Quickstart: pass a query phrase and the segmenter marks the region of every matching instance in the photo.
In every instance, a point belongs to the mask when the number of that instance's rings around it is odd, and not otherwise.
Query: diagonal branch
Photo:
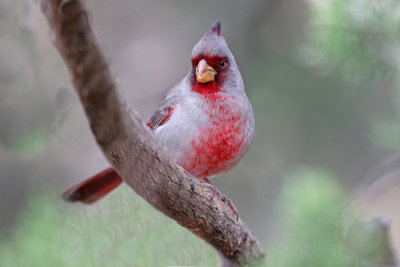
[[[260,244],[243,221],[237,217],[230,207],[220,194],[179,167],[167,152],[165,148],[160,145],[141,120],[137,112],[131,109],[126,102],[120,95],[107,63],[89,23],[88,14],[83,0],[41,0],[42,9],[49,22],[52,40],[62,56],[69,70],[73,83],[87,116],[92,131],[99,145],[108,159],[117,170],[127,185],[157,209],[216,248],[224,257],[224,266],[241,266],[247,264],[253,259],[262,256],[262,249]]]

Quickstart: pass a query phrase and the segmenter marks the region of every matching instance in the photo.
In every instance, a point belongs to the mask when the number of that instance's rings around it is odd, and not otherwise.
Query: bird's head
[[[244,90],[243,82],[234,58],[221,32],[221,23],[218,19],[213,25],[205,34],[202,38],[194,47],[192,51],[192,69],[190,74],[191,90],[203,94],[213,93],[221,91],[231,91]]]

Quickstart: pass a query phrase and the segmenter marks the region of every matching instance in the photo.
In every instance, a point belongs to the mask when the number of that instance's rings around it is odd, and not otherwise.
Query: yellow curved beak
[[[198,64],[196,68],[196,77],[197,81],[202,83],[206,83],[210,81],[213,81],[215,76],[218,73],[209,65],[208,65],[205,59],[202,59]]]

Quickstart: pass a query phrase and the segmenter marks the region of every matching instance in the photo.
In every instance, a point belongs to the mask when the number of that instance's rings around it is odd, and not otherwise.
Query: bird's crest
[[[216,35],[221,36],[221,24],[222,24],[220,20],[217,20],[212,26],[207,33],[210,34],[218,34]]]

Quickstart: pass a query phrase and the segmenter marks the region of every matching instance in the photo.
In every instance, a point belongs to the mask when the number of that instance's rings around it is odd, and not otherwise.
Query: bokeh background
[[[299,266],[329,266],[355,266],[352,249],[347,248],[346,229],[355,221],[381,216],[389,218],[391,243],[396,252],[400,246],[400,2],[393,0],[322,0],[318,1],[260,0],[233,1],[123,0],[86,1],[92,12],[92,21],[123,94],[144,119],[149,118],[167,91],[189,72],[191,49],[217,18],[222,20],[222,31],[235,57],[243,76],[248,96],[254,107],[256,122],[256,135],[249,152],[234,170],[211,181],[233,200],[240,214],[264,245],[269,263],[263,262],[261,266]],[[63,203],[59,196],[63,190],[109,166],[95,142],[62,60],[52,45],[47,23],[40,12],[38,0],[0,0],[0,266],[131,266],[218,265],[218,255],[207,245],[156,211],[126,188],[121,187],[108,198],[91,207]]]

